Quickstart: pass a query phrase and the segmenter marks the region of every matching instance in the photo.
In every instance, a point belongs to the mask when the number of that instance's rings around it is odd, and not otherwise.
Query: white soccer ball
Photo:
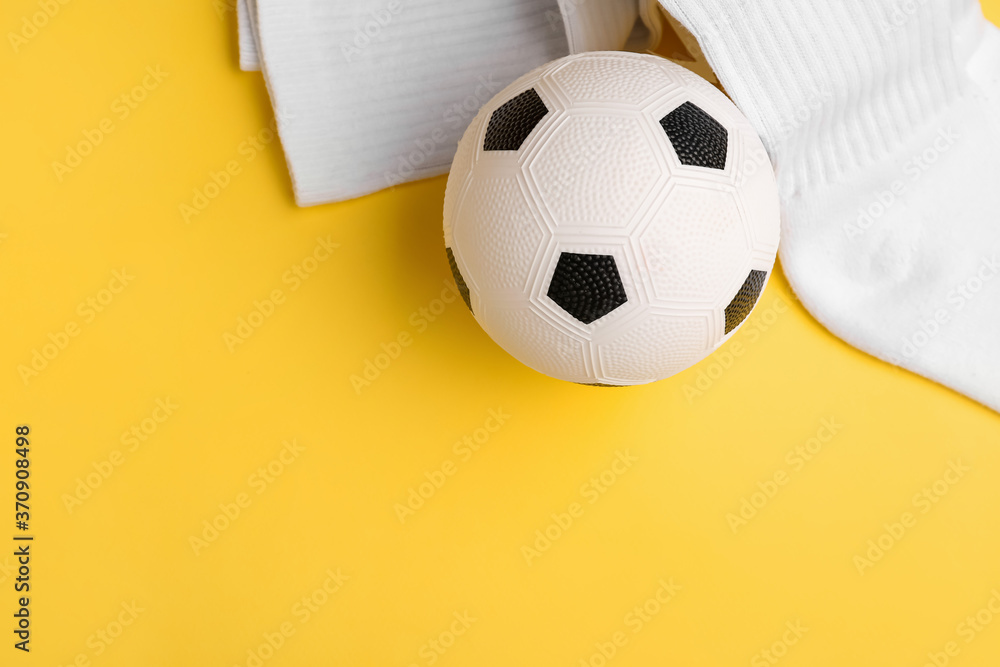
[[[584,384],[633,385],[664,379],[700,361],[733,335],[754,306],[772,270],[779,241],[779,205],[773,170],[756,131],[728,98],[702,78],[660,57],[620,52],[598,52],[568,56],[523,75],[483,107],[461,139],[448,181],[444,209],[445,246],[458,287],[478,322],[501,347],[526,365],[553,377]]]

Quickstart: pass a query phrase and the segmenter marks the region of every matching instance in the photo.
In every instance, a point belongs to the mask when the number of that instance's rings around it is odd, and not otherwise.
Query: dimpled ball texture
[[[447,184],[444,211],[445,250],[461,295],[479,323],[495,342],[527,366],[553,377],[582,384],[612,386],[642,384],[669,377],[700,361],[733,335],[752,310],[772,272],[779,239],[779,203],[772,167],[753,127],[724,94],[693,73],[658,56],[599,51],[565,57],[522,76],[483,107],[462,137]]]

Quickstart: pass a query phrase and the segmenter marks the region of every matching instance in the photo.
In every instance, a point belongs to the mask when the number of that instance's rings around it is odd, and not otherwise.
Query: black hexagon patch
[[[756,270],[752,270],[731,303],[725,309],[726,322],[725,333],[728,334],[742,323],[750,313],[755,305],[766,282],[767,272]]]
[[[558,261],[547,295],[565,311],[584,324],[589,324],[606,315],[627,302],[627,297],[613,256],[605,255],[581,254],[562,252]]]
[[[709,114],[691,102],[686,102],[660,120],[661,125],[666,133],[681,163],[688,166],[696,166],[724,170],[726,166],[728,146],[728,131]]]
[[[449,264],[459,292],[470,311],[472,311],[470,291],[462,275],[459,270],[453,251],[450,247],[445,247]]]
[[[517,151],[530,133],[548,113],[547,107],[534,89],[530,89],[508,101],[493,112],[488,125],[484,142],[484,151]]]

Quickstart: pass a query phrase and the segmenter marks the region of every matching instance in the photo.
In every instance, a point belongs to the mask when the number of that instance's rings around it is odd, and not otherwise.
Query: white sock
[[[348,199],[404,182],[445,173],[449,168],[460,136],[481,105],[517,77],[539,65],[573,52],[622,48],[628,43],[648,42],[656,35],[639,21],[638,0],[358,0],[318,3],[307,0],[241,0],[240,43],[242,67],[254,67],[256,55],[267,83],[298,204],[307,205]]]
[[[256,31],[254,23],[255,11],[251,11],[248,0],[237,0],[237,16],[240,68],[245,71],[260,71],[260,65],[256,40]]]
[[[806,308],[833,333],[866,352],[939,382],[1000,411],[1000,85],[1000,31],[985,21],[977,0],[752,0],[661,0],[662,4],[694,33],[728,93],[759,130],[777,169],[783,207],[781,261],[789,282]]]

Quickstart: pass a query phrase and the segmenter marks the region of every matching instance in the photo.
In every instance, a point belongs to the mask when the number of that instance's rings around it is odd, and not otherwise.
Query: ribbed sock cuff
[[[962,79],[958,73],[954,30],[979,8],[974,0],[839,0],[832,2],[805,2],[798,0],[661,0],[663,6],[700,37],[706,55],[730,95],[754,124],[783,174],[783,189],[787,194],[816,182],[836,182],[855,170],[887,157],[958,97]]]

